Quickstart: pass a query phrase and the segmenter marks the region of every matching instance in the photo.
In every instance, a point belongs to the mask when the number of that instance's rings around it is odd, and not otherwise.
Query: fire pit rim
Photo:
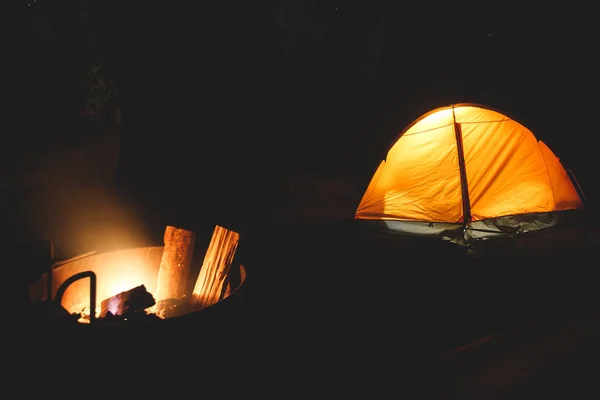
[[[95,259],[99,257],[126,252],[142,251],[147,250],[149,254],[154,250],[160,250],[160,256],[166,246],[162,245],[149,245],[147,246],[135,246],[110,250],[100,251],[94,251],[75,256],[68,259],[57,261],[51,265],[48,271],[41,274],[33,281],[28,285],[29,295],[29,302],[33,306],[44,302],[48,296],[47,277],[51,271],[53,278],[58,271],[64,268],[85,260]],[[201,311],[208,311],[218,307],[223,303],[227,304],[231,302],[231,298],[238,293],[247,280],[247,269],[241,262],[235,266],[237,268],[239,264],[240,278],[239,282],[236,286],[231,288],[227,296],[216,303],[199,310],[191,311],[184,314],[161,319],[163,322],[176,320],[187,319],[192,315],[197,314]],[[54,297],[57,287],[67,279],[57,279],[52,278],[52,297]],[[98,268],[105,266],[101,264],[91,268],[95,273]],[[76,324],[78,325],[87,326],[92,324]],[[96,303],[100,304],[96,295]]]

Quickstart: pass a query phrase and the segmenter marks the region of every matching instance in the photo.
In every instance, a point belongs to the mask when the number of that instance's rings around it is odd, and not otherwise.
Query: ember
[[[192,260],[195,232],[169,226],[165,230],[165,247],[137,248],[98,254],[92,253],[54,265],[50,273],[44,275],[30,287],[30,298],[34,304],[55,296],[60,286],[64,286],[61,297],[57,299],[67,315],[78,318],[79,323],[90,323],[90,306],[91,285],[96,284],[95,298],[102,299],[95,312],[97,322],[110,322],[133,321],[170,318],[200,310],[221,300],[233,293],[245,279],[245,268],[240,264],[239,269],[231,267],[239,239],[239,233],[216,226],[201,266],[192,267]],[[87,274],[96,275],[94,282],[86,279]],[[189,279],[193,275],[195,279],[195,286]]]

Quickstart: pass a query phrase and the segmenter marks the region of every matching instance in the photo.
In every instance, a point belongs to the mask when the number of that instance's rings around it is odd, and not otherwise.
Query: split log
[[[216,303],[223,298],[228,282],[228,276],[229,270],[239,243],[239,233],[222,227],[218,225],[215,228],[194,288],[191,301],[194,308],[204,308]]]
[[[160,263],[155,294],[157,300],[161,300],[173,298],[180,298],[185,295],[195,240],[195,232],[182,229],[167,225],[164,236],[164,249]]]
[[[109,313],[115,316],[125,316],[142,311],[156,304],[154,297],[149,293],[144,285],[139,286],[134,288],[120,293],[102,301],[101,304],[100,318],[108,317]]]

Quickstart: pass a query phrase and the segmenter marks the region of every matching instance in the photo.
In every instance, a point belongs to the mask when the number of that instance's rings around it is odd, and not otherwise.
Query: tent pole
[[[589,204],[581,187],[574,173],[571,169],[566,169],[566,171],[569,177],[574,184],[576,190],[581,199],[584,206],[584,207],[589,208]]]
[[[467,225],[471,220],[471,213],[467,179],[464,155],[462,132],[461,125],[457,123],[454,108],[452,105],[452,111],[453,117],[455,138],[457,146],[459,166],[461,189],[461,193],[463,213],[463,231],[466,230]]]

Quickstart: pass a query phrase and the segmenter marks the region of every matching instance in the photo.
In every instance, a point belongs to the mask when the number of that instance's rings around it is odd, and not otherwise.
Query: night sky
[[[29,133],[42,123],[46,131],[44,140],[60,140],[72,114],[68,84],[92,58],[101,58],[114,79],[122,116],[123,158],[137,171],[140,181],[153,179],[171,168],[190,167],[198,177],[218,165],[229,181],[244,184],[281,170],[296,169],[328,173],[361,174],[368,178],[398,132],[418,116],[436,107],[464,101],[484,104],[503,111],[529,127],[538,138],[545,141],[591,192],[596,184],[592,139],[597,135],[598,77],[598,34],[590,10],[561,3],[552,6],[528,6],[480,2],[471,7],[452,2],[407,4],[395,1],[353,1],[281,0],[265,2],[231,1],[198,2],[192,5],[154,1],[136,2],[79,0],[75,1],[24,0],[24,34],[28,50],[22,67],[27,77],[28,111],[38,118],[26,118],[22,128]]]

